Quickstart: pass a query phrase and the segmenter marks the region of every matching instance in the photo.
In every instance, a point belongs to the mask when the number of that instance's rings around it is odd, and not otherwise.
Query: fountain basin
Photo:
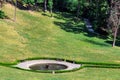
[[[38,70],[36,71],[41,70],[39,71],[44,70],[42,71],[51,70],[55,70],[53,71],[62,70],[70,70],[79,69],[81,66],[81,64],[77,64],[63,61],[51,60],[29,60],[27,61],[21,62],[16,65],[15,66],[15,67],[28,70]]]

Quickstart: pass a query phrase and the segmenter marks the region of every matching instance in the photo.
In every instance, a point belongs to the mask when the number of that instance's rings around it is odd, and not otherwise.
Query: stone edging
[[[81,66],[81,64],[76,64],[68,62],[63,61],[51,60],[28,60],[30,61],[26,61],[19,63],[16,65],[14,66],[22,69],[32,70],[29,68],[31,65],[38,64],[42,63],[40,64],[45,63],[50,63],[61,64],[67,66],[67,68],[62,70],[70,70],[79,69]]]

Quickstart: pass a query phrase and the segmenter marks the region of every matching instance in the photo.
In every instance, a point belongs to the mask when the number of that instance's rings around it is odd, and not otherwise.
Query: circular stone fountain
[[[20,63],[15,66],[16,67],[23,69],[32,70],[41,70],[46,71],[44,70],[48,71],[46,70],[53,70],[51,71],[55,70],[53,71],[61,70],[65,70],[63,71],[78,69],[81,67],[81,64],[76,64],[68,62],[63,61],[49,60],[28,60],[30,61],[25,61]]]

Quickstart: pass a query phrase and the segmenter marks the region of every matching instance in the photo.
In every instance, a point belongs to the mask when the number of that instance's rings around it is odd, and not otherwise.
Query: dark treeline
[[[43,10],[44,12],[49,11],[51,13],[51,17],[52,15],[53,17],[52,12],[65,12],[73,14],[76,18],[81,19],[81,18],[85,18],[89,19],[93,26],[94,30],[95,30],[100,34],[106,36],[114,37],[114,41],[115,40],[119,38],[118,34],[119,36],[119,32],[120,20],[119,18],[120,14],[119,16],[120,10],[120,1],[118,0],[4,0],[11,3],[15,5],[16,4],[17,4],[16,6],[21,9],[30,10],[35,10],[39,11]],[[1,6],[0,8],[2,8],[3,0],[0,0],[0,6]],[[3,11],[0,10],[0,14],[2,13],[3,15]],[[118,23],[115,23],[116,22]]]
[[[94,28],[96,29],[98,27],[105,27],[106,25],[106,19],[108,16],[109,4],[108,4],[109,2],[107,0],[5,0],[11,3],[14,3],[15,5],[15,1],[17,1],[17,7],[21,8],[19,9],[34,10],[40,10],[42,9],[43,11],[47,11],[47,10],[51,12],[53,11],[51,10],[63,12],[68,12],[73,14],[77,16],[76,17],[80,18],[82,17],[90,19],[93,24]]]
[[[67,12],[72,13],[78,17],[82,17],[90,19],[93,24],[94,28],[96,29],[98,27],[105,27],[106,25],[106,21],[105,21],[108,16],[108,13],[109,5],[107,0],[20,0],[16,1],[18,2],[18,7],[22,9],[30,9],[32,10],[39,9],[37,10],[42,9],[45,11],[49,10],[48,11],[54,10],[55,11]]]

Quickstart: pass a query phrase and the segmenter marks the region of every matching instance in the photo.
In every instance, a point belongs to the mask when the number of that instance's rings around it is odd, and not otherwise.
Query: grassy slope
[[[47,74],[41,73],[35,73],[26,71],[11,69],[12,68],[2,67],[1,65],[0,70],[0,74],[1,72],[0,79],[3,80],[119,80],[120,69],[119,71],[119,69],[103,69],[105,68],[101,69],[96,69],[98,68],[91,69],[93,68],[84,69],[74,72],[67,73],[55,74],[49,74],[45,73]],[[7,71],[4,71],[5,70]]]
[[[76,34],[65,32],[64,30],[60,29],[60,27],[54,24],[54,21],[63,22],[65,21],[53,18],[55,19],[52,19],[46,16],[44,16],[40,13],[29,11],[17,10],[17,22],[15,23],[10,20],[0,20],[0,62],[4,63],[8,62],[9,63],[15,62],[14,61],[28,58],[41,57],[50,57],[61,58],[79,61],[92,62],[99,62],[120,63],[120,56],[119,51],[120,53],[120,48],[118,47],[113,48],[108,44],[104,42],[104,40],[96,38],[97,37],[89,37],[85,36],[81,33],[82,34]],[[42,76],[42,80],[80,80],[80,79],[84,80],[88,80],[92,78],[92,80],[99,80],[106,79],[111,80],[120,79],[118,78],[119,70],[117,69],[92,69],[90,68],[71,73],[57,74],[56,75],[48,74],[47,75],[38,73],[26,72],[20,70],[12,69],[7,67],[1,66],[0,69],[0,73],[3,75],[0,75],[1,80],[39,80]],[[4,10],[8,16],[12,19],[13,15],[13,11],[14,9],[11,5],[7,4],[4,8]],[[25,78],[25,76],[29,76],[27,75],[31,76]],[[114,77],[113,74],[117,74]],[[108,76],[110,75],[111,77]]]

